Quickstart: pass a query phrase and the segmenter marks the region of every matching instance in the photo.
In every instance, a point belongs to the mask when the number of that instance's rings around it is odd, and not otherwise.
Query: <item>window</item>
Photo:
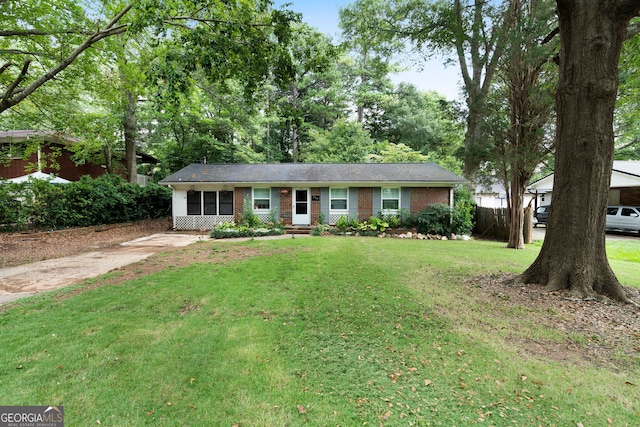
[[[233,191],[219,191],[219,215],[234,215],[233,207],[234,195]]]
[[[202,215],[201,206],[201,192],[199,191],[189,190],[187,193],[187,215]]]
[[[382,188],[381,197],[382,195],[382,211],[398,211],[400,207],[400,188]]]
[[[233,215],[233,203],[234,199],[233,195],[233,191],[209,191],[205,192],[190,190],[187,193],[187,215]]]
[[[271,192],[269,188],[253,188],[253,209],[258,210],[270,210],[270,192]]]
[[[13,159],[19,159],[23,158],[24,154],[24,147],[22,144],[6,143],[4,144],[0,144],[0,152],[2,157],[7,157]]]
[[[348,188],[330,188],[330,210],[348,210]]]
[[[607,215],[617,215],[618,209],[617,207],[608,207],[607,210]]]
[[[622,208],[621,216],[630,217],[637,217],[639,216],[635,209],[629,208]]]
[[[204,215],[217,215],[217,192],[204,192]]]

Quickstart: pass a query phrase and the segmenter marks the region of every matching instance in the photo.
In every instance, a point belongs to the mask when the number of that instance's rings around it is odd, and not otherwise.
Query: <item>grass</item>
[[[0,313],[3,350],[0,354],[0,405],[64,405],[67,425],[272,426],[440,425],[445,426],[487,425],[504,426],[636,425],[640,424],[639,369],[638,359],[627,360],[622,369],[611,365],[592,366],[569,359],[556,361],[525,355],[522,338],[540,342],[568,340],[567,335],[536,323],[530,309],[511,304],[499,309],[476,300],[470,287],[459,285],[477,275],[520,272],[533,261],[540,247],[515,252],[496,242],[443,242],[361,238],[310,238],[238,243],[197,243],[198,250],[210,251],[214,259],[224,245],[264,250],[261,254],[227,263],[196,263],[184,266],[174,265],[160,272],[118,285],[89,288],[79,293],[62,290],[27,299]],[[640,248],[639,242],[611,242],[608,251],[615,272],[629,284],[640,287],[640,264],[630,255]]]

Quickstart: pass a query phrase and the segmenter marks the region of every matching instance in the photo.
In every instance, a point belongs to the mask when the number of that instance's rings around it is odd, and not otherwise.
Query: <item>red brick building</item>
[[[311,225],[323,218],[326,223],[333,224],[341,217],[354,218],[361,222],[367,220],[372,216],[413,214],[421,211],[431,204],[442,203],[453,205],[454,186],[465,183],[464,179],[433,163],[419,163],[313,164],[298,163],[294,164],[192,164],[162,180],[160,184],[168,185],[173,191],[173,211],[174,229],[210,229],[219,223],[237,221],[241,218],[245,203],[250,203],[254,212],[263,221],[274,219],[289,225]]]
[[[0,131],[0,179],[7,180],[26,176],[34,172],[39,172],[49,175],[54,175],[68,181],[78,181],[82,176],[87,175],[95,178],[108,172],[106,165],[98,160],[94,163],[88,162],[77,162],[73,160],[73,145],[79,143],[79,140],[51,131],[16,130],[14,131]],[[112,160],[113,173],[127,180],[126,161],[122,159]],[[138,152],[139,163],[157,163],[155,158]],[[138,183],[142,185],[146,182],[145,176],[139,176]],[[101,153],[96,153],[95,159],[104,159]]]

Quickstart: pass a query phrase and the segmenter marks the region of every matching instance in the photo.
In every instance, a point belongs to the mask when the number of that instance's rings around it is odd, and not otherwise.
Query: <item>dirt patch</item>
[[[0,233],[0,268],[4,268],[39,261],[58,258],[117,247],[122,243],[153,234],[171,230],[171,220],[167,219],[142,221],[134,223],[108,225],[42,232],[16,233]]]
[[[515,275],[482,275],[464,283],[473,293],[473,298],[495,308],[496,315],[501,315],[514,306],[523,307],[529,320],[559,332],[566,337],[564,341],[560,341],[526,338],[519,336],[508,337],[523,353],[557,361],[575,361],[577,357],[594,365],[627,363],[629,358],[636,359],[640,356],[640,309],[630,304],[623,304],[612,301],[605,303],[594,300],[583,300],[570,297],[566,292],[547,292],[543,285],[520,285],[514,284]],[[513,319],[516,324],[520,319]]]

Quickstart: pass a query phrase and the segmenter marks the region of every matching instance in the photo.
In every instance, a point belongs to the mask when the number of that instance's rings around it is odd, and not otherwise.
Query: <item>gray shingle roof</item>
[[[467,182],[462,178],[434,163],[374,163],[352,164],[321,164],[288,163],[284,164],[191,164],[159,182],[163,184],[194,183],[251,184],[301,184],[358,183],[362,184],[389,183],[457,184]]]

